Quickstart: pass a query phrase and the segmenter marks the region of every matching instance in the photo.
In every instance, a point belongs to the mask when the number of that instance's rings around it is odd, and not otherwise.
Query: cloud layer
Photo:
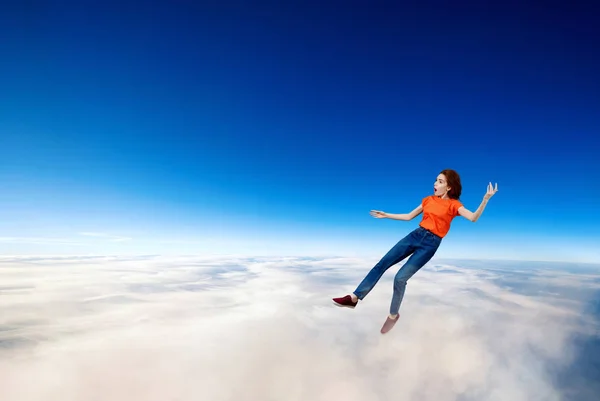
[[[600,276],[595,272],[562,272],[537,267],[526,272],[527,266],[495,267],[481,261],[480,267],[432,262],[409,281],[399,324],[386,336],[378,334],[391,300],[393,267],[355,311],[333,307],[330,298],[350,292],[377,260],[285,258],[241,259],[185,257],[165,258],[150,255],[135,257],[5,257],[0,259],[0,383],[5,401],[74,400],[291,400],[463,400],[560,400],[591,393],[593,382],[581,376],[576,389],[560,379],[582,362],[581,345],[590,346],[598,333],[597,314],[589,307],[600,301]]]

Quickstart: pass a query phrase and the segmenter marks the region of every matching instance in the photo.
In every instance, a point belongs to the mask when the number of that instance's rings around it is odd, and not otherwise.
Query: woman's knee
[[[419,266],[406,266],[397,272],[395,279],[394,279],[396,283],[405,285],[410,278],[419,270]]]
[[[403,275],[401,275],[397,274],[394,279],[394,285],[397,286],[405,286],[408,280],[408,278]]]

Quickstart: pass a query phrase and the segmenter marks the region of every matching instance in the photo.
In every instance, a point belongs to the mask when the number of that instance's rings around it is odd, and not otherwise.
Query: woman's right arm
[[[408,221],[413,219],[422,213],[422,204],[418,205],[414,210],[407,214],[393,214],[384,212],[376,211],[371,211],[372,215],[377,218],[387,218],[391,219],[404,221]]]

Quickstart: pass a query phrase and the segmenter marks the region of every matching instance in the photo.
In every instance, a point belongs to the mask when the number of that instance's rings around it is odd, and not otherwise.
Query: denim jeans
[[[354,292],[357,297],[362,300],[373,288],[387,269],[411,255],[395,276],[393,288],[393,295],[390,307],[390,314],[394,315],[398,313],[404,294],[407,280],[411,277],[433,257],[442,241],[441,237],[419,226],[419,227],[402,239],[393,247],[388,252],[371,270],[359,285]]]

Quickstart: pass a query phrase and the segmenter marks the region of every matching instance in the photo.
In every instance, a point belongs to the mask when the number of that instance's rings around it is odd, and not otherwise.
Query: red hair
[[[450,189],[448,192],[448,196],[453,199],[459,199],[462,191],[462,187],[460,177],[458,173],[454,170],[450,169],[445,169],[439,173],[442,174],[446,177],[447,185]]]

